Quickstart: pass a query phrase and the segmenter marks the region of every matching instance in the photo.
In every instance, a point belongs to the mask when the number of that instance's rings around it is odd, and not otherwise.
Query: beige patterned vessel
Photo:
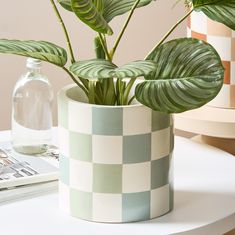
[[[221,59],[222,59],[225,70],[224,84],[218,96],[213,100],[208,105],[223,108],[235,108],[235,31],[232,30],[220,23],[215,22],[209,19],[207,16],[200,12],[193,12],[188,20],[188,24],[187,28],[188,36],[200,39],[205,41],[213,45],[220,55]]]

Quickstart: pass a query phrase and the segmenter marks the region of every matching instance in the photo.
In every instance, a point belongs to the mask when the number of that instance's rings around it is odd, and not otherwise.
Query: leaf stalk
[[[154,45],[154,47],[148,54],[145,59],[147,59],[156,49],[158,47],[163,43],[165,42],[165,41],[176,28],[191,14],[194,10],[195,9],[191,9],[188,13],[175,24],[167,33],[155,47]]]
[[[138,5],[140,1],[141,0],[136,0],[135,4],[133,5],[125,23],[124,24],[122,29],[115,43],[113,48],[110,53],[111,59],[113,59],[115,53],[120,42],[127,27],[132,17],[134,12]]]
[[[50,1],[52,5],[56,15],[62,27],[63,31],[64,32],[67,44],[70,54],[71,58],[71,63],[74,63],[75,61],[75,59],[72,47],[70,38],[67,30],[63,20],[60,14],[58,9],[57,8],[55,3],[54,0],[50,0]]]

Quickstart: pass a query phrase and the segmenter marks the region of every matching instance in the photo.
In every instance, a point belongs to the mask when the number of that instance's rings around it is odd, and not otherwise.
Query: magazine
[[[52,145],[48,147],[48,151],[42,154],[32,155],[34,156],[20,154],[14,151],[11,146],[11,142],[0,142],[0,190],[8,189],[13,187],[26,185],[39,183],[51,181],[58,179],[59,157],[59,152],[57,147]]]
[[[49,182],[37,183],[9,188],[6,190],[4,189],[0,190],[0,205],[12,202],[18,200],[26,199],[27,198],[31,198],[36,196],[40,196],[46,194],[56,192],[58,191],[58,182],[56,181],[47,181]]]

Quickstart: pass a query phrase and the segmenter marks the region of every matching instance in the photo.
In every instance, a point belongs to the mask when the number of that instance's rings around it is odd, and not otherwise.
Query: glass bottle
[[[27,154],[31,155],[41,153],[47,151],[48,147],[51,143],[52,139],[52,111],[53,91],[51,86],[46,76],[41,73],[42,64],[40,60],[29,58],[27,61],[27,71],[17,82],[14,89],[12,99],[12,143],[14,150],[20,153]]]

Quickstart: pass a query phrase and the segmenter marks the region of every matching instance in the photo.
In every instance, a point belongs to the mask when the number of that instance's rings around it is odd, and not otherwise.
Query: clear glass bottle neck
[[[42,73],[41,72],[41,68],[31,68],[27,67],[27,71],[31,73],[38,74]]]

